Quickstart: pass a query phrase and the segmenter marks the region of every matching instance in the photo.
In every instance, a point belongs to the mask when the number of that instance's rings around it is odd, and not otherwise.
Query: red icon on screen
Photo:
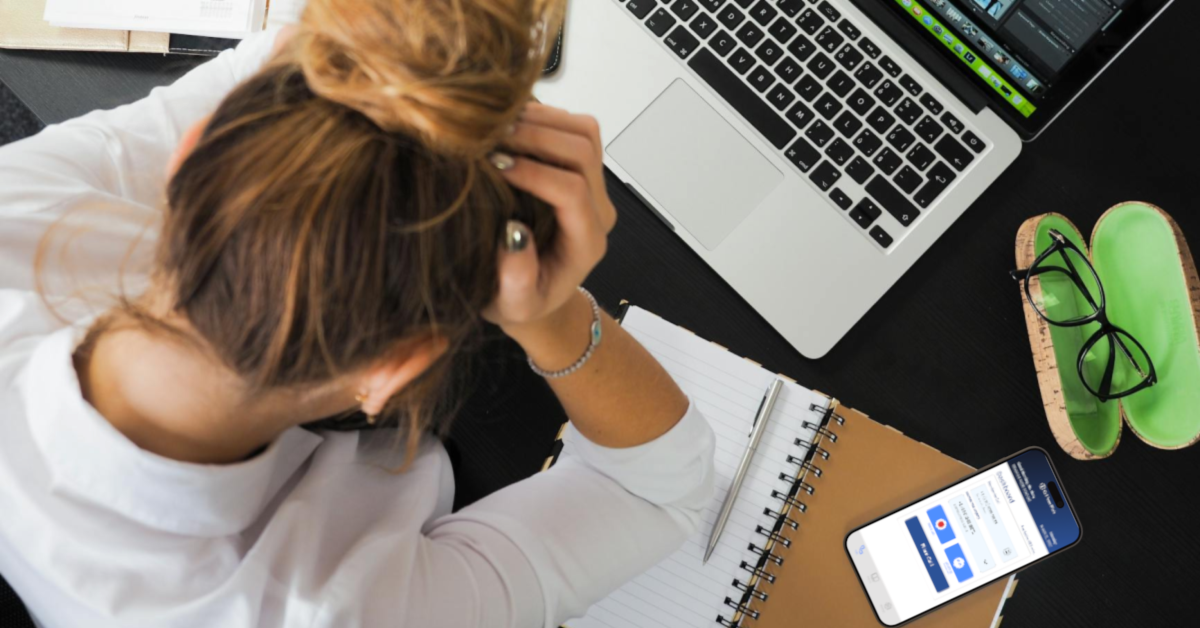
[[[946,520],[942,519],[938,519],[935,523],[935,527],[939,530],[944,530],[947,526]]]

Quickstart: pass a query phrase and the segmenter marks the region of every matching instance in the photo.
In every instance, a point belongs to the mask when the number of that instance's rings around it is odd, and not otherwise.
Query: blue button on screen
[[[944,544],[952,541],[956,538],[952,528],[942,505],[937,505],[927,511],[927,514],[938,538],[940,542]]]
[[[973,577],[973,573],[969,565],[961,548],[958,544],[954,544],[945,548],[945,552],[950,563],[956,579],[961,583]]]
[[[949,586],[945,576],[935,556],[924,531],[917,517],[912,517],[904,521],[917,550],[937,592],[945,591]]]

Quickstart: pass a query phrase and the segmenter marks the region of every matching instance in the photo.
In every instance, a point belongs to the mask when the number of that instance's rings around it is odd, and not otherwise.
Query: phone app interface
[[[861,529],[848,537],[847,547],[879,616],[888,624],[899,623],[1012,572],[1079,539],[1079,528],[1062,496],[1045,455],[1037,450],[1025,453]]]

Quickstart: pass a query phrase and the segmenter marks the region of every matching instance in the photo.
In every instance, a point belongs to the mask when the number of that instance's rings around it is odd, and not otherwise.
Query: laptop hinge
[[[974,113],[978,114],[987,104],[986,96],[980,89],[965,77],[932,47],[933,42],[927,38],[922,37],[913,29],[902,22],[900,17],[888,6],[893,0],[849,0],[853,4],[869,17],[885,32],[958,98]]]

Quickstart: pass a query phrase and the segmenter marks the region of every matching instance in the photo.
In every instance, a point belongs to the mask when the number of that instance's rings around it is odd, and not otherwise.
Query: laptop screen
[[[907,22],[971,76],[993,100],[1005,103],[996,110],[1032,135],[1054,117],[1170,0],[878,0],[895,6]]]

